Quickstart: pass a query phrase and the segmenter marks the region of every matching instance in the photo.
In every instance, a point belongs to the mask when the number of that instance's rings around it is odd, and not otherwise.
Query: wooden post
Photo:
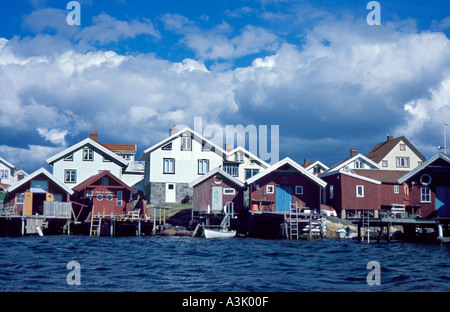
[[[384,227],[382,223],[380,225],[380,229],[379,234],[377,240],[378,243],[380,243]]]
[[[113,212],[111,212],[110,227],[110,235],[112,238],[114,234],[113,231],[114,233],[113,228]]]
[[[390,242],[390,225],[387,225],[387,242]]]
[[[312,214],[310,211],[309,222],[309,240],[313,239],[312,238]]]
[[[361,242],[361,221],[359,221],[358,224],[358,230],[357,228],[358,234],[358,242]]]

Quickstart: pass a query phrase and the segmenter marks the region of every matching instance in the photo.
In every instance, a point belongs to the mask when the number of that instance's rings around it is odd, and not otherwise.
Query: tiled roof
[[[100,143],[102,146],[112,151],[131,151],[135,152],[136,150],[136,145],[130,144],[110,144]]]
[[[383,142],[378,144],[371,150],[367,156],[370,159],[377,163],[380,163],[383,158],[401,141],[402,141],[424,162],[426,159],[404,136],[400,136],[400,137]]]
[[[382,170],[360,169],[353,169],[354,172],[359,175],[362,176],[382,182],[387,183],[398,183],[398,180],[408,172],[403,171],[393,170]]]

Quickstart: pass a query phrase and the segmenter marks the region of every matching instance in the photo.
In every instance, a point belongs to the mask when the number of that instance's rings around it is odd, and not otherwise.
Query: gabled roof
[[[199,184],[205,180],[216,174],[219,174],[223,176],[238,186],[242,188],[244,188],[245,184],[240,181],[227,173],[219,166],[214,169],[210,170],[209,172],[204,175],[193,181],[188,186],[193,187]]]
[[[0,184],[0,191],[6,191],[9,186],[9,185],[1,183]]]
[[[308,169],[317,165],[319,165],[326,170],[330,169],[329,168],[329,167],[323,164],[323,163],[318,160],[316,161],[315,161],[311,163],[307,163],[301,166],[304,167],[306,169]]]
[[[43,174],[56,184],[67,193],[71,195],[73,194],[73,191],[44,168],[41,168],[19,181],[14,184],[7,189],[8,192],[11,192],[30,181],[41,174]]]
[[[348,171],[338,170],[327,171],[318,175],[321,178],[338,174],[344,175],[357,179],[375,184],[381,184],[381,182],[375,179],[356,174],[354,169]],[[371,171],[379,171],[379,169],[368,169]]]
[[[136,145],[130,144],[115,144],[103,143],[99,143],[99,144],[108,149],[112,151],[121,151],[136,152],[137,148]]]
[[[107,170],[103,170],[103,171],[93,176],[92,176],[79,184],[73,188],[73,191],[80,191],[85,188],[91,185],[95,182],[102,179],[102,178],[106,176],[125,188],[129,190],[132,194],[136,191],[135,190],[119,179]]]
[[[89,138],[86,138],[86,139],[74,145],[47,159],[47,163],[51,165],[58,160],[75,151],[82,148],[87,145],[91,145],[92,146],[111,157],[111,158],[115,160],[124,166],[128,166],[128,162],[124,159],[105,147],[100,144]]]
[[[443,153],[437,153],[420,165],[411,171],[407,173],[397,181],[400,183],[400,184],[408,180],[421,171],[425,169],[436,161],[440,159],[450,164],[450,157],[447,155]]]
[[[190,133],[194,135],[194,139],[196,139],[200,141],[204,141],[209,145],[215,148],[215,152],[216,154],[225,155],[227,154],[225,150],[205,138],[190,128],[186,127],[181,130],[175,133],[163,140],[155,144],[149,148],[144,151],[139,158],[139,160],[143,160],[145,159],[145,155],[150,153],[159,148],[169,143],[178,137],[184,135],[182,134]]]
[[[268,168],[270,165],[261,159],[257,156],[252,153],[241,146],[239,146],[234,149],[228,152],[226,152],[227,156],[228,157],[233,155],[238,152],[241,152],[248,155],[249,157],[258,161],[262,166],[263,167]]]
[[[17,168],[16,167],[1,157],[0,158],[0,162],[3,163],[3,164],[11,169]]]
[[[290,158],[287,157],[282,160],[262,171],[257,174],[249,179],[247,179],[247,183],[250,184],[262,178],[268,174],[275,171],[283,166],[287,164],[298,171],[300,173],[306,176],[311,180],[315,182],[321,186],[324,187],[328,184],[327,183],[301,166]]]
[[[371,159],[375,162],[377,163],[381,162],[384,157],[401,141],[402,141],[424,162],[426,159],[404,136],[400,136],[400,137],[394,139],[390,139],[384,142],[382,142],[378,144],[371,150],[367,156],[367,157]]]
[[[350,157],[340,162],[329,169],[328,168],[327,172],[335,171],[339,170],[343,168],[357,159],[360,158],[362,159],[373,166],[378,169],[380,169],[380,166],[376,163],[370,159],[363,155],[359,153],[359,154]]]

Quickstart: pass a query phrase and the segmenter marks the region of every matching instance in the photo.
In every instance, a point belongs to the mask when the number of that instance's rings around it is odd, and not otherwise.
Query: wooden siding
[[[306,207],[319,209],[321,200],[321,187],[304,175],[298,172],[290,171],[274,171],[251,184],[251,204],[257,204],[260,210],[265,211],[277,211],[276,204],[276,187],[292,187],[292,202],[297,203],[297,207]],[[295,194],[295,193],[295,186],[303,186],[303,195]],[[273,194],[268,194],[265,191],[267,185],[273,185],[274,189]],[[260,188],[255,188],[257,184]]]

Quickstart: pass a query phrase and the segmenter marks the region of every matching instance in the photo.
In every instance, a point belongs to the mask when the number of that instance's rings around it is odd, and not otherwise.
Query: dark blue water
[[[401,243],[370,244],[338,240],[311,241],[283,241],[243,238],[216,240],[186,237],[157,237],[93,238],[82,236],[56,236],[52,237],[34,237],[0,238],[0,291],[97,291],[204,292],[232,292],[251,291],[266,292],[335,291],[450,291],[450,246]],[[366,267],[369,261],[378,261],[381,267],[381,285],[368,286],[366,277],[372,271]],[[72,270],[65,267],[69,261],[77,261],[80,265],[79,273],[81,285],[68,285],[66,277]]]

